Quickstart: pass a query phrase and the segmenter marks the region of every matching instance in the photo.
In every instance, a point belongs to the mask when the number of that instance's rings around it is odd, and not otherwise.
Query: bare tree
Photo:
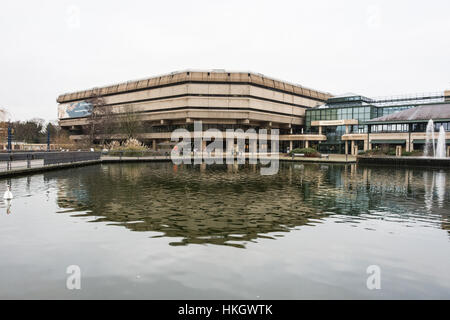
[[[138,133],[140,133],[142,128],[142,122],[139,118],[138,114],[132,106],[126,106],[124,107],[125,111],[120,117],[120,124],[121,132],[125,134],[127,138],[136,138]]]
[[[122,107],[123,112],[120,113],[120,115],[112,111],[111,107],[107,106],[103,97],[100,95],[99,90],[94,90],[94,96],[87,101],[91,106],[90,122],[89,129],[89,139],[91,144],[93,144],[98,136],[102,137],[100,143],[104,144],[106,138],[110,135],[119,131],[127,137],[125,138],[135,138],[142,128],[142,122],[139,118],[132,105],[127,105]]]
[[[94,94],[92,98],[87,101],[91,106],[90,123],[89,131],[90,141],[92,145],[95,141],[97,135],[104,136],[113,133],[115,124],[114,123],[114,116],[112,111],[110,107],[106,105],[104,98],[101,95],[99,89],[94,89]],[[102,138],[101,144],[104,144],[104,138]]]
[[[6,122],[9,118],[10,116],[8,111],[2,108],[0,108],[0,142],[4,143],[5,141],[6,143],[7,137],[8,123]]]

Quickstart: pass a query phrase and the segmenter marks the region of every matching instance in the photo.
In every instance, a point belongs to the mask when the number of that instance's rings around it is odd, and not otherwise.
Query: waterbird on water
[[[6,200],[10,200],[13,199],[13,195],[11,191],[11,187],[9,186],[8,185],[6,192],[5,190],[4,197],[2,197]]]

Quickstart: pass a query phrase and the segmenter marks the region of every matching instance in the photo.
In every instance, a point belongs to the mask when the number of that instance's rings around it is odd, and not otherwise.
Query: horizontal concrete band
[[[326,141],[326,135],[279,135],[278,137],[279,141]],[[180,135],[176,134],[173,135],[172,132],[161,132],[159,133],[145,133],[137,134],[137,138],[143,140],[150,140],[157,139],[169,140],[172,138],[172,134],[175,138],[181,138],[181,133]],[[98,134],[100,135],[95,135],[95,139],[113,139],[122,140],[127,138],[127,134]],[[237,133],[233,135],[237,140],[237,138],[250,139],[256,139],[259,137],[256,135],[241,135]],[[71,135],[72,139],[81,140],[89,138],[89,135]],[[208,134],[204,132],[203,138],[214,138],[214,134]],[[267,135],[267,140],[271,142],[271,136],[270,131]],[[194,134],[190,132],[189,136],[192,140],[195,138]],[[226,132],[223,132],[223,139],[226,140]]]
[[[342,136],[342,141],[354,141],[363,140],[367,141],[368,139],[373,143],[372,141],[383,141],[400,140],[404,140],[412,142],[421,143],[417,141],[425,141],[427,136],[426,132],[397,132],[395,133],[375,133],[353,134],[346,134]],[[447,143],[450,139],[450,132],[446,132],[446,137]],[[437,141],[438,134],[439,133],[435,133],[435,138]]]
[[[354,125],[358,125],[359,121],[357,120],[325,120],[323,121],[313,121],[311,122],[311,126],[335,126]]]
[[[408,141],[404,139],[384,139],[382,140],[370,140],[370,143],[375,144],[404,144]],[[415,139],[411,141],[413,142],[411,143],[418,144],[424,144],[426,143],[426,139]],[[450,144],[450,139],[446,139],[445,143],[448,144]],[[437,139],[435,139],[435,143],[437,143]]]
[[[113,106],[128,105],[138,103],[159,101],[178,98],[194,97],[209,98],[228,98],[232,99],[241,98],[251,99],[265,101],[279,104],[284,105],[297,107],[305,109],[312,108],[313,106],[304,105],[296,103],[280,100],[267,98],[259,96],[248,94],[213,94],[191,93],[182,93],[184,94],[171,95],[167,95],[158,97],[141,99],[131,99],[123,101],[117,102],[106,103],[101,106]],[[78,101],[86,101],[84,100],[75,100]]]

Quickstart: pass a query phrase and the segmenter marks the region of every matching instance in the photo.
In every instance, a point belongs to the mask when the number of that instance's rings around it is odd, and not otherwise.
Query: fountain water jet
[[[438,139],[437,144],[435,156],[437,158],[445,158],[446,156],[446,152],[445,148],[446,146],[446,133],[444,127],[441,125]]]
[[[434,133],[434,123],[432,119],[430,119],[427,125],[426,132],[426,141],[424,149],[424,157],[442,158],[446,158],[446,133],[444,128],[441,124],[437,142],[436,144]]]
[[[435,157],[435,147],[434,128],[434,123],[432,119],[430,119],[427,125],[426,132],[426,142],[424,150],[424,156],[427,157]]]

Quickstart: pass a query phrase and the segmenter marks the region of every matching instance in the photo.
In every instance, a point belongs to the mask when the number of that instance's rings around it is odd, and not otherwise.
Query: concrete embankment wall
[[[67,169],[84,166],[103,163],[101,160],[93,160],[89,161],[86,161],[70,163],[57,164],[38,167],[30,168],[16,169],[9,171],[0,171],[0,178],[8,178],[18,176],[26,175],[30,175],[43,172],[56,170]]]
[[[31,168],[16,169],[8,171],[0,171],[0,179],[23,175],[29,175],[43,172],[53,170],[67,169],[95,164],[108,163],[150,162],[168,162],[172,160],[167,157],[141,158],[130,158],[108,157],[100,158],[96,159],[90,160],[83,160],[75,162],[54,164]],[[360,156],[356,159],[358,164],[397,166],[416,166],[442,168],[450,168],[450,158],[444,159],[434,159],[418,157],[364,157]],[[295,159],[280,159],[280,161],[289,162],[331,163],[346,163],[343,161],[332,161],[324,159],[320,161],[315,161],[315,159],[308,159],[308,161]],[[345,162],[350,163],[355,160],[350,161]],[[67,157],[69,160],[71,157]]]
[[[101,152],[89,152],[79,151],[77,152],[29,152],[23,153],[19,152],[5,153],[0,153],[0,162],[8,164],[17,163],[21,164],[21,168],[10,168],[0,172],[0,178],[6,178],[21,175],[25,175],[38,173],[53,170],[69,168],[101,163]],[[37,160],[42,160],[38,166],[34,166],[36,161]]]
[[[66,163],[70,163],[83,161],[87,161],[100,160],[101,156],[101,152],[79,151],[73,152],[20,152],[4,153],[0,153],[0,161],[21,161],[44,160],[45,165],[59,164]]]

